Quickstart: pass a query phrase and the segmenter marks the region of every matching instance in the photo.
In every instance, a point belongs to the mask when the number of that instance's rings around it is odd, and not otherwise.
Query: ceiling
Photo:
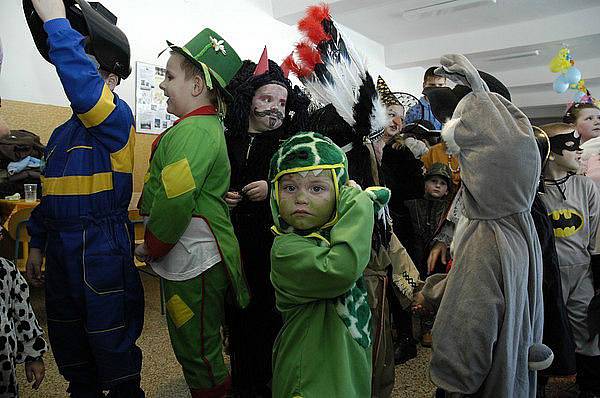
[[[445,3],[455,6],[457,0],[328,0],[333,17],[340,23],[382,45],[384,49],[386,66],[399,73],[406,69],[416,67],[428,67],[439,62],[440,56],[446,53],[464,53],[478,69],[492,73],[508,87],[513,97],[513,102],[532,118],[559,116],[575,92],[557,94],[552,89],[552,82],[558,75],[550,72],[548,64],[562,46],[567,45],[593,96],[600,97],[600,0],[590,0],[458,0],[467,4],[454,8],[423,14],[405,11]],[[317,0],[271,0],[273,18],[292,25],[302,17],[306,7],[315,4]]]

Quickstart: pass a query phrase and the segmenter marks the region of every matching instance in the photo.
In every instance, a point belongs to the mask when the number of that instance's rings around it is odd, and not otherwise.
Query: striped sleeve
[[[112,153],[127,147],[132,147],[132,138],[131,133],[133,122],[133,116],[128,105],[114,94],[105,83],[94,64],[87,56],[84,48],[85,38],[78,32],[71,27],[67,19],[60,18],[47,21],[43,26],[48,35],[49,56],[56,69],[66,94],[71,104],[72,109],[90,133],[96,136]]]

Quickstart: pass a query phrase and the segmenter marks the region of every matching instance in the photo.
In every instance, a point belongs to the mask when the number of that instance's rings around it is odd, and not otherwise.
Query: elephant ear
[[[458,84],[464,85],[470,87],[475,92],[481,92],[490,91],[487,85],[481,78],[477,70],[463,54],[448,54],[441,57],[440,61],[441,67],[436,69],[435,74],[441,76],[443,76]]]

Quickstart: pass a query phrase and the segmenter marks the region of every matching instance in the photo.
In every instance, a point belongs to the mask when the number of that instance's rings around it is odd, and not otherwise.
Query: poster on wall
[[[163,91],[159,88],[159,84],[164,80],[165,72],[164,68],[154,65],[138,61],[136,64],[136,105],[135,113],[136,123],[136,130],[138,133],[159,134],[172,125],[176,118],[167,112],[167,97],[164,96]]]

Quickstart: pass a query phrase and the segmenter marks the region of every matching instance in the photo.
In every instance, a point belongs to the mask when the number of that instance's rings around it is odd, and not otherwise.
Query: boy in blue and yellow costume
[[[133,261],[133,237],[127,211],[131,196],[134,142],[133,115],[128,105],[112,92],[119,80],[129,75],[129,49],[126,37],[108,19],[111,14],[104,8],[102,16],[82,0],[76,0],[80,8],[78,21],[74,8],[65,9],[62,0],[33,0],[23,8],[41,53],[54,64],[74,113],[72,117],[53,132],[46,149],[41,203],[32,213],[28,228],[31,239],[27,270],[31,279],[40,283],[42,256],[46,256],[46,305],[50,343],[60,372],[69,383],[71,397],[100,397],[103,390],[110,390],[110,397],[144,397],[140,388],[141,350],[134,344],[142,331],[144,310],[142,285]],[[89,35],[97,40],[104,35],[100,45],[91,38],[87,44],[88,51],[93,52],[101,68],[95,65],[85,52],[86,39],[70,25],[81,26],[81,14]],[[47,49],[45,38],[39,39],[41,19],[47,36]]]

